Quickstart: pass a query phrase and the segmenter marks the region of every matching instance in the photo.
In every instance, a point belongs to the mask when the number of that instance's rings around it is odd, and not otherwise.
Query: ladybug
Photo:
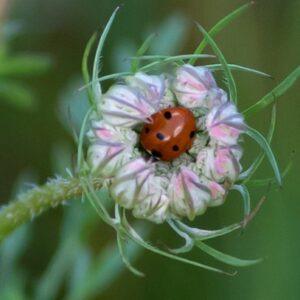
[[[144,124],[140,137],[141,144],[146,151],[150,153],[156,158],[165,161],[170,161],[178,157],[183,153],[189,150],[192,146],[196,131],[196,122],[193,113],[189,110],[183,107],[173,107],[164,109],[150,116],[149,123]]]

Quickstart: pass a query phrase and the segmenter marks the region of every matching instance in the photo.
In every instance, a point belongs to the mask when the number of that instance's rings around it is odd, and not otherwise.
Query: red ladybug
[[[164,109],[154,114],[150,118],[150,123],[144,125],[140,138],[141,143],[144,149],[150,153],[156,158],[166,161],[170,161],[178,157],[183,153],[191,148],[195,136],[196,128],[196,122],[194,116],[191,111],[183,107],[175,107]]]

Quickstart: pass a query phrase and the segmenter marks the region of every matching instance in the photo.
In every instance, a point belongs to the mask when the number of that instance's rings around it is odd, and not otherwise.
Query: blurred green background
[[[299,83],[281,97],[278,106],[278,120],[272,146],[282,169],[287,165],[294,150],[293,168],[284,180],[283,189],[270,191],[266,188],[251,190],[254,205],[265,194],[268,198],[261,210],[243,234],[235,233],[227,237],[214,240],[210,244],[225,252],[245,258],[264,257],[265,262],[239,271],[235,277],[228,277],[178,263],[150,253],[129,244],[129,251],[136,266],[147,274],[144,279],[137,278],[124,268],[116,251],[114,231],[100,222],[88,204],[77,201],[48,212],[19,230],[0,248],[0,299],[211,299],[300,299],[300,242],[299,238],[300,218],[299,190],[300,178],[298,173],[300,145]],[[125,1],[93,0],[20,0],[10,1],[0,0],[1,34],[0,61],[5,56],[38,55],[37,70],[26,73],[0,74],[0,113],[1,148],[0,153],[0,198],[3,205],[18,191],[44,182],[55,174],[64,176],[66,167],[72,168],[76,146],[72,139],[70,127],[79,128],[83,114],[87,107],[85,93],[77,90],[82,84],[80,71],[82,54],[89,37],[96,31],[100,31],[116,6],[122,5],[106,44],[103,62],[103,74],[125,70],[129,63],[127,57],[132,55],[149,33],[156,32],[157,36],[151,49],[152,53],[169,54],[192,53],[201,38],[192,21],[196,20],[208,29],[224,16],[245,2],[232,0],[131,0]],[[238,88],[240,110],[246,108],[264,95],[299,64],[300,0],[261,0],[215,38],[229,62],[257,68],[272,75],[274,80],[261,78],[245,73],[234,73]],[[197,225],[206,228],[217,228],[241,219],[242,202],[234,192],[224,206],[210,210],[197,220]],[[181,241],[165,226],[157,226],[150,231],[140,223],[141,230],[157,245],[179,245]],[[270,107],[247,121],[266,134],[270,116]],[[259,152],[258,147],[246,139],[245,167]],[[255,176],[262,178],[273,174],[268,164],[264,163]],[[190,256],[205,263],[219,265],[195,250]],[[24,97],[25,90],[16,91],[21,85],[31,92]]]

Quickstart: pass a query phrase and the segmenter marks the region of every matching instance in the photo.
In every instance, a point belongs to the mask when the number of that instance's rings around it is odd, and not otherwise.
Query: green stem
[[[63,203],[68,200],[74,199],[82,196],[83,192],[79,178],[66,179],[60,178],[58,179],[53,179],[42,186],[36,187],[24,193],[20,194],[16,200],[3,207],[0,211],[0,242],[5,238],[13,231],[21,225],[31,220],[35,217],[46,211],[50,208],[53,208]],[[95,189],[100,189],[101,185],[100,181],[94,181]]]

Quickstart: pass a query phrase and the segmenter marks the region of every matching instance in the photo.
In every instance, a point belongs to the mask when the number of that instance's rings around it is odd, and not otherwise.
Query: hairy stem
[[[61,178],[57,179],[53,179],[42,186],[39,186],[19,195],[17,199],[11,202],[0,210],[0,242],[13,231],[21,225],[39,215],[50,208],[52,208],[64,203],[65,201],[81,197],[83,191],[80,182],[81,181],[77,178],[66,179]],[[101,182],[94,181],[95,189],[101,188]]]

